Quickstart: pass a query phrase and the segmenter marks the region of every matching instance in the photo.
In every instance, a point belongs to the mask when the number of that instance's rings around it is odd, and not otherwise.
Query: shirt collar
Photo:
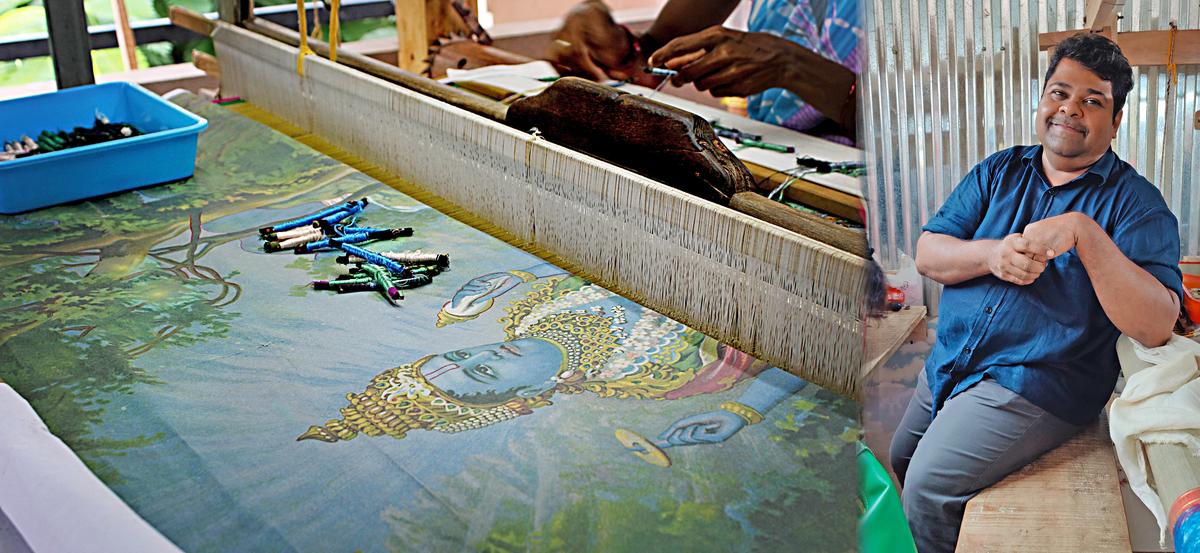
[[[1088,168],[1080,178],[1086,177],[1088,175],[1095,175],[1095,185],[1102,186],[1107,183],[1116,164],[1117,157],[1110,147],[1093,165]],[[1038,145],[1027,149],[1022,157],[1024,161],[1044,176],[1041,165],[1039,161],[1044,146]]]

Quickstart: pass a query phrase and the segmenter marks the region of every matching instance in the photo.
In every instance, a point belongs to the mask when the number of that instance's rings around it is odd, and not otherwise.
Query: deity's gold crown
[[[534,398],[516,397],[497,404],[475,405],[447,395],[426,380],[419,369],[434,355],[426,356],[412,363],[401,365],[378,374],[362,393],[345,395],[350,404],[339,410],[343,418],[327,420],[323,425],[312,426],[296,439],[332,442],[351,439],[360,433],[370,436],[388,435],[401,440],[410,430],[421,429],[450,433],[479,428],[532,413],[533,409],[550,404],[549,397],[557,391],[572,393],[582,391],[579,385],[590,375],[598,371],[620,346],[624,333],[608,318],[600,314],[576,311],[549,315],[531,325],[523,336],[546,340],[560,349],[564,357],[555,377],[556,387]]]

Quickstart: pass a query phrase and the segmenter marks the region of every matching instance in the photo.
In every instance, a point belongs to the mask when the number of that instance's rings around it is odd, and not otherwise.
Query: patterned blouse
[[[752,32],[765,32],[788,39],[830,60],[837,62],[857,74],[861,67],[861,54],[859,44],[862,33],[858,0],[756,0],[748,21],[748,29]],[[823,114],[800,99],[796,94],[781,88],[776,88],[748,97],[748,110],[751,118],[800,131],[810,130],[827,118]],[[836,139],[848,144],[846,139],[839,137],[825,137]]]

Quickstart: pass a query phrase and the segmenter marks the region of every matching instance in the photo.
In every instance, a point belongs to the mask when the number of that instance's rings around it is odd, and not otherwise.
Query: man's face
[[[1123,112],[1114,117],[1113,108],[1112,85],[1076,61],[1064,57],[1059,63],[1048,81],[1039,102],[1036,119],[1037,134],[1045,149],[1061,158],[1076,159],[1088,161],[1098,158],[1106,151],[1116,135]]]

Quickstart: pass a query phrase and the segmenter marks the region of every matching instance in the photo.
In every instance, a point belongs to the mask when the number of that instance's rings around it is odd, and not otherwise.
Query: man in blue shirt
[[[974,167],[923,230],[917,246],[917,269],[944,285],[936,343],[891,445],[891,460],[903,487],[902,500],[919,552],[953,552],[966,502],[975,494],[1070,438],[1098,415],[1112,393],[1119,369],[1114,342],[1122,332],[1150,347],[1169,340],[1182,298],[1178,225],[1156,188],[1108,148],[1121,123],[1125,99],[1132,85],[1132,69],[1116,45],[1100,35],[1081,34],[1064,41],[1054,50],[1035,117],[1040,146],[1019,146],[996,153]]]

